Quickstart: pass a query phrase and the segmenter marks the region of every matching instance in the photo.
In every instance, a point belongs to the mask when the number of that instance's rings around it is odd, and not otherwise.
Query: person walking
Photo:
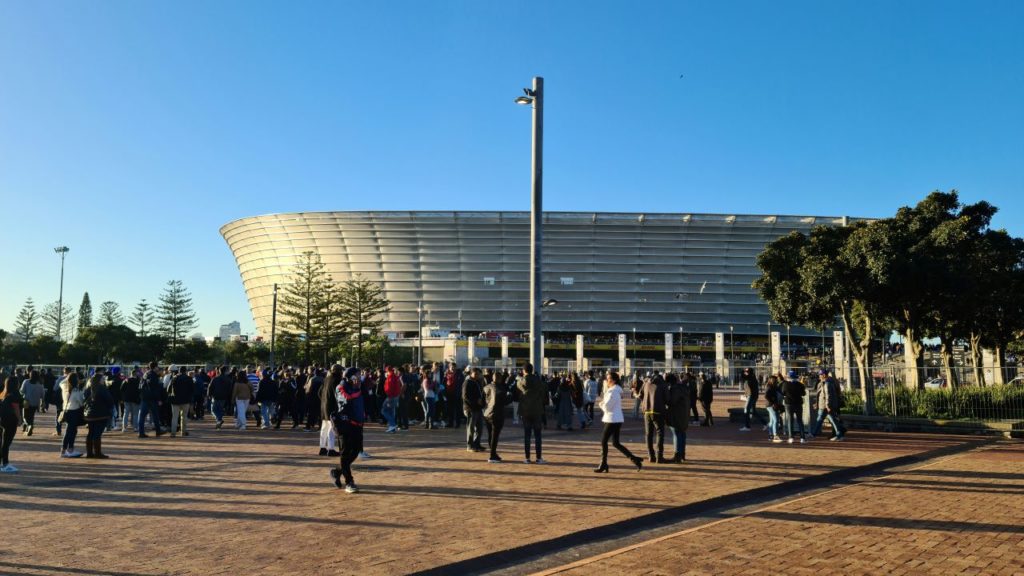
[[[475,366],[470,369],[469,377],[465,380],[462,393],[463,410],[467,420],[466,433],[467,451],[474,452],[484,451],[481,442],[483,422],[483,399],[482,395],[483,387],[480,369]]]
[[[690,397],[690,411],[692,414],[692,424],[699,424],[700,420],[697,406],[699,393],[697,377],[693,373],[688,371],[685,375],[684,382],[689,387]]]
[[[606,473],[610,470],[607,461],[609,440],[611,439],[614,446],[631,461],[639,472],[642,468],[642,459],[632,454],[630,450],[621,444],[620,437],[621,428],[624,421],[621,404],[622,392],[619,373],[609,371],[606,376],[605,392],[600,404],[603,413],[602,420],[604,425],[601,442],[601,463],[593,472],[598,473]]]
[[[81,457],[82,453],[74,451],[74,445],[77,435],[78,427],[84,423],[83,416],[83,405],[84,397],[81,388],[78,372],[71,372],[61,385],[63,411],[58,417],[64,425],[64,432],[61,455],[62,458],[74,458]]]
[[[228,366],[221,366],[216,377],[215,376],[211,382],[208,389],[208,394],[211,400],[211,409],[216,421],[215,429],[221,429],[223,425],[227,406],[230,403],[234,387],[234,383],[230,375],[230,370]]]
[[[332,417],[338,410],[337,388],[343,383],[344,374],[343,369],[340,365],[334,364],[319,388],[320,414],[321,418],[320,431],[319,456],[336,457],[341,453],[336,448],[338,444],[337,432]]]
[[[235,415],[236,421],[235,428],[239,430],[246,430],[247,424],[247,416],[246,412],[252,397],[252,388],[248,376],[245,371],[239,371],[236,376],[234,385],[232,390],[231,399],[235,406]]]
[[[704,413],[704,419],[699,426],[705,427],[714,426],[713,418],[711,408],[713,400],[713,379],[702,375],[699,384],[698,399]]]
[[[764,394],[766,409],[769,415],[769,421],[768,428],[770,441],[774,443],[779,443],[783,442],[779,434],[780,415],[783,411],[783,397],[779,383],[780,379],[777,375],[772,375],[767,378]]]
[[[330,378],[327,382],[338,382],[332,394],[335,398],[334,411],[330,416],[338,435],[340,458],[339,466],[331,470],[330,474],[336,486],[342,488],[342,480],[344,480],[344,491],[351,494],[358,492],[351,469],[352,464],[363,451],[363,428],[366,414],[361,386],[359,379],[359,369],[350,368],[345,371],[340,382]],[[340,373],[341,366],[335,366]]]
[[[644,417],[645,437],[650,463],[667,463],[664,457],[664,444],[665,416],[667,409],[667,400],[664,380],[658,374],[645,379],[638,392],[637,400],[641,405]],[[655,437],[657,441],[657,453],[654,445]]]
[[[847,430],[839,415],[841,406],[840,405],[841,391],[837,381],[824,370],[820,370],[817,400],[818,404],[817,417],[810,434],[812,438],[820,435],[825,418],[827,417],[833,430],[833,435],[829,441],[844,441]]]
[[[388,366],[385,368],[384,391],[384,402],[382,408],[382,412],[387,424],[387,433],[396,433],[398,429],[396,422],[399,400],[402,390],[402,381],[393,367]]]
[[[686,444],[686,433],[689,423],[689,409],[690,403],[689,386],[674,374],[669,374],[666,380],[666,387],[667,411],[666,424],[672,429],[674,453],[671,462],[680,463],[685,460]]]
[[[505,414],[505,407],[507,403],[507,387],[505,375],[501,372],[496,372],[490,382],[486,384],[483,390],[483,416],[488,432],[488,441],[490,453],[488,463],[499,463],[503,461],[498,454],[497,449],[500,434],[504,424]]]
[[[122,395],[124,407],[122,413],[121,432],[127,432],[130,424],[132,431],[138,431],[138,418],[141,400],[140,395],[141,370],[136,367],[132,371],[122,386]]]
[[[171,381],[168,387],[168,400],[171,405],[170,437],[177,437],[180,425],[181,437],[188,436],[187,427],[188,413],[193,401],[195,390],[195,384],[193,378],[187,375],[187,367],[181,366]]]
[[[11,465],[9,460],[10,450],[16,432],[21,423],[21,399],[17,389],[18,378],[12,375],[4,378],[0,392],[0,472],[7,473],[17,473],[19,469]]]
[[[102,452],[102,436],[112,415],[114,399],[107,386],[106,381],[105,368],[99,367],[90,379],[83,393],[83,420],[87,423],[88,429],[86,441],[86,458],[94,458],[105,459],[109,457]]]
[[[519,414],[524,432],[524,446],[525,456],[524,463],[531,464],[531,434],[535,439],[535,448],[536,458],[535,463],[540,464],[546,463],[542,456],[542,425],[547,397],[547,387],[538,375],[534,374],[534,366],[528,362],[523,368],[517,383],[517,388],[519,399]]]
[[[744,368],[740,378],[740,382],[744,389],[745,400],[744,415],[744,425],[740,429],[741,432],[745,432],[750,431],[751,419],[752,414],[761,423],[763,428],[767,430],[767,424],[761,416],[756,410],[756,405],[760,392],[760,384],[756,376],[750,368]]]
[[[594,418],[594,407],[598,397],[598,383],[595,379],[592,373],[587,373],[586,379],[583,385],[583,409],[587,416],[589,422],[593,422]]]
[[[272,428],[274,419],[276,415],[276,409],[279,396],[279,387],[276,377],[269,368],[264,368],[262,372],[262,376],[259,382],[255,398],[259,408],[261,424],[260,428],[264,430],[268,430]]]
[[[23,402],[21,409],[22,413],[21,423],[22,430],[28,437],[33,435],[35,416],[42,404],[45,391],[39,372],[36,370],[32,370],[28,378],[23,381],[20,388],[20,395]]]
[[[150,417],[157,437],[165,433],[161,430],[158,411],[163,402],[162,398],[164,391],[160,377],[157,371],[158,364],[154,361],[149,364],[149,368],[140,383],[140,406],[137,429],[139,438],[147,438],[145,431],[145,423],[146,415]]]
[[[788,379],[782,384],[782,390],[786,422],[786,430],[788,438],[787,442],[791,444],[794,443],[793,427],[793,421],[795,418],[798,426],[800,437],[800,443],[806,443],[803,413],[803,399],[806,395],[806,389],[803,383],[798,380],[796,371],[790,370],[788,374]]]

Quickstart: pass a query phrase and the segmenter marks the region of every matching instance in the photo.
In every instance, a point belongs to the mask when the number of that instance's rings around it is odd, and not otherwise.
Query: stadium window
[[[495,278],[493,277],[483,277],[483,281],[484,285],[488,286],[492,286],[495,285]]]
[[[561,285],[566,286],[572,286],[574,283],[574,278],[572,277],[561,277],[560,280]]]

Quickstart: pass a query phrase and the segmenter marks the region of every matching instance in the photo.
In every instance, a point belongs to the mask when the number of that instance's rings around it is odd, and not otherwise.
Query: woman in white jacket
[[[633,455],[620,441],[620,430],[624,420],[621,405],[622,389],[620,383],[620,375],[614,372],[608,372],[605,383],[605,391],[599,407],[603,412],[602,421],[604,425],[601,444],[602,448],[601,465],[593,471],[597,473],[606,473],[609,469],[607,461],[609,439],[611,439],[614,446],[630,460],[639,472],[642,468],[642,459]]]

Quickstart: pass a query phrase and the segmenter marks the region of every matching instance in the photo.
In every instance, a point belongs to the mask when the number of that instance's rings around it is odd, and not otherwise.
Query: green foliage
[[[332,349],[331,357],[339,360],[343,358],[353,364],[357,354],[361,354],[360,366],[365,366],[397,365],[412,362],[414,358],[414,348],[401,348],[392,346],[385,336],[379,334],[364,336],[360,349],[355,337],[344,340]]]
[[[995,385],[997,386],[915,390],[898,386],[878,391],[876,398],[876,410],[878,415],[890,417],[921,418],[940,420],[1024,420],[1024,386]],[[844,393],[845,403],[841,412],[860,415],[862,406],[859,394],[855,391],[849,390]]]
[[[101,304],[98,319],[99,325],[110,326],[120,325],[124,323],[124,317],[120,310],[119,306],[116,302],[110,301],[106,301]]]
[[[129,319],[129,323],[133,325],[140,336],[147,336],[147,327],[152,327],[154,320],[154,313],[151,306],[146,299],[142,299],[136,306],[132,314]]]
[[[79,308],[78,317],[78,330],[80,333],[83,329],[92,325],[92,310],[91,301],[88,292],[85,292]]]
[[[27,339],[34,336],[39,326],[39,318],[32,298],[28,298],[19,313],[16,319],[15,330],[15,334]]]
[[[308,363],[314,356],[314,350],[319,353],[327,350],[338,340],[342,333],[339,317],[338,295],[332,280],[318,254],[312,251],[305,251],[299,258],[293,269],[290,283],[284,285],[278,296],[278,311],[282,332],[301,339],[303,351],[303,360]]]
[[[359,365],[363,357],[364,342],[378,336],[385,320],[385,316],[391,311],[390,304],[384,295],[383,287],[357,275],[344,283],[338,295],[339,318],[342,332],[351,336],[341,344],[346,346],[354,338],[355,346],[352,354],[344,357],[354,359],[354,365]],[[378,357],[368,353],[367,358]]]
[[[159,299],[155,316],[159,332],[169,338],[171,347],[176,347],[185,337],[188,332],[196,327],[198,320],[192,306],[192,299],[189,293],[180,280],[169,280]]]
[[[64,305],[61,310],[58,306],[58,302],[52,302],[44,307],[41,317],[43,330],[47,333],[52,335],[59,340],[68,340],[74,328],[75,318],[76,318],[70,305]],[[58,335],[58,325],[60,330],[63,334]]]

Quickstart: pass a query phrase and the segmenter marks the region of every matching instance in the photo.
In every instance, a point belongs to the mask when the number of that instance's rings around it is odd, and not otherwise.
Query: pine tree
[[[160,297],[160,301],[156,308],[156,320],[159,331],[170,339],[172,348],[177,347],[178,343],[187,332],[195,328],[198,322],[192,306],[192,298],[180,280],[170,280]]]
[[[78,313],[78,332],[82,332],[83,329],[92,325],[92,308],[90,298],[88,292],[85,292]]]
[[[136,327],[138,335],[142,337],[146,336],[146,330],[147,326],[151,326],[154,320],[154,314],[149,303],[143,298],[136,306],[134,311],[128,321]]]
[[[292,281],[284,286],[278,305],[284,332],[303,338],[303,353],[306,363],[311,361],[313,346],[328,346],[338,334],[336,298],[333,282],[319,256],[310,250],[301,254],[292,272]]]
[[[52,302],[45,306],[41,315],[42,326],[45,332],[53,334],[56,339],[60,341],[68,340],[70,334],[74,328],[75,316],[70,305],[64,305],[62,310],[58,310],[58,302]],[[64,334],[58,334],[58,325]]]
[[[15,333],[27,339],[33,337],[39,325],[39,317],[36,311],[32,298],[28,298],[16,319],[15,328]]]
[[[123,325],[124,321],[124,317],[120,310],[119,306],[116,302],[110,301],[106,301],[101,304],[98,319],[100,325],[107,326],[112,326]]]
[[[384,296],[383,288],[378,284],[356,275],[353,279],[346,281],[339,293],[338,306],[340,310],[340,319],[342,331],[353,336],[357,339],[356,357],[356,366],[361,359],[363,343],[379,333],[385,321],[385,317],[390,311],[390,303]]]

